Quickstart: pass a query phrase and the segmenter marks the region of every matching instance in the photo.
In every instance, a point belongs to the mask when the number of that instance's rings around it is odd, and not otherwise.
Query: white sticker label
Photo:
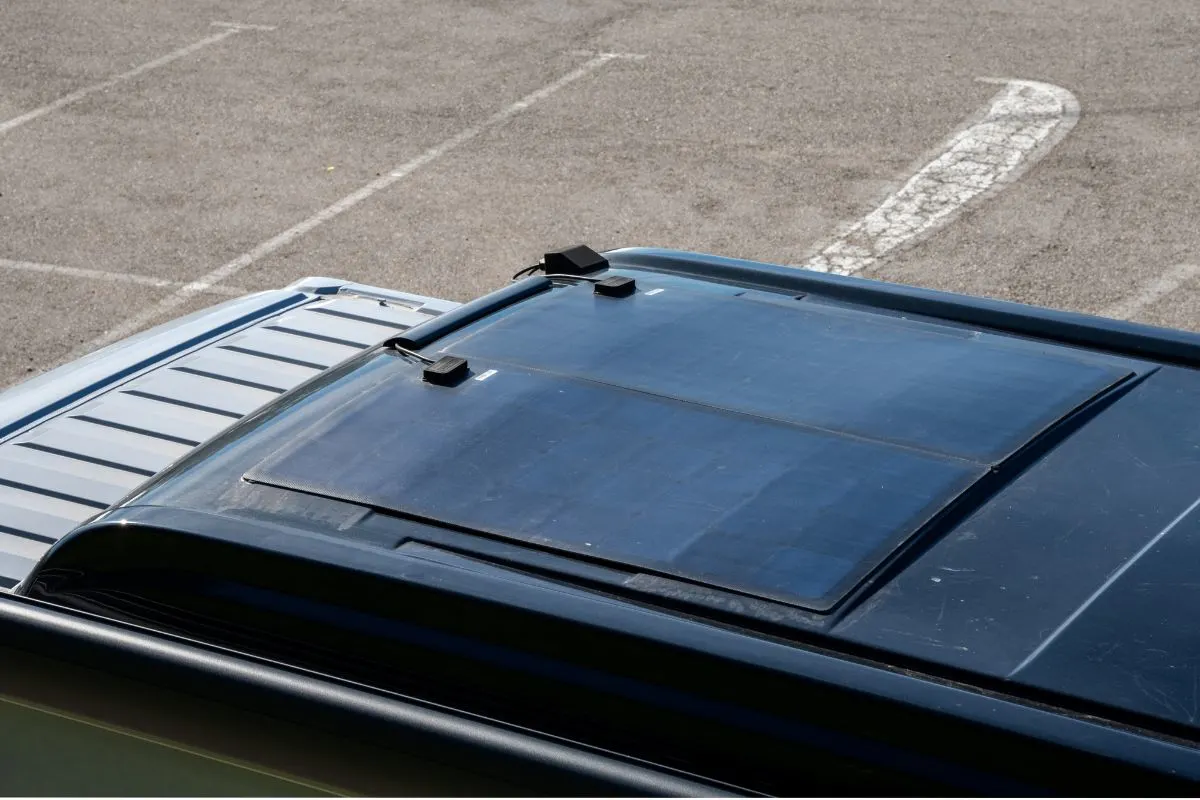
[[[652,296],[660,293],[665,290],[661,288],[657,288],[644,293],[648,296]]]
[[[497,370],[493,369],[489,369],[478,376],[473,380],[480,381],[484,381],[496,374]]]

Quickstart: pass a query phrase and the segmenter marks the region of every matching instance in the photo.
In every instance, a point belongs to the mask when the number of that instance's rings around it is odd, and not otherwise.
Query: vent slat
[[[95,508],[7,486],[0,485],[0,523],[8,528],[57,539],[99,511]]]
[[[20,438],[18,444],[26,443],[121,465],[139,472],[156,473],[189,451],[190,447],[139,434],[95,425],[67,417],[55,420]]]
[[[269,357],[279,358],[295,363],[316,365],[320,368],[327,368],[361,352],[361,348],[335,344],[264,328],[257,328],[222,342],[222,347],[234,347],[259,353]]]
[[[114,423],[125,428],[144,432],[148,435],[160,435],[181,443],[200,443],[222,431],[236,420],[231,418],[122,393],[116,393],[105,396],[98,402],[89,403],[72,413],[72,417]]]
[[[183,406],[226,415],[243,416],[274,400],[277,396],[276,392],[248,387],[171,369],[157,371],[122,388],[122,393],[136,393],[142,396],[149,395],[177,402]]]
[[[97,505],[102,508],[121,498],[129,489],[97,479],[87,479],[71,473],[25,462],[6,452],[0,455],[0,483],[16,486],[52,497],[66,498],[83,503]]]
[[[126,493],[144,481],[145,477],[134,473],[27,447],[11,447],[0,450],[0,474],[10,465],[18,472],[23,466],[47,471],[55,475],[62,475],[78,481],[93,482],[112,487]]]
[[[396,327],[386,327],[375,322],[365,321],[327,313],[321,313],[315,310],[304,309],[286,314],[269,324],[273,327],[278,327],[355,345],[361,348],[377,345],[401,329]]]
[[[387,327],[396,331],[403,330],[429,320],[433,316],[411,309],[396,305],[383,305],[373,300],[345,298],[332,301],[326,304],[316,305],[306,309],[307,313],[323,314],[368,323],[375,327]]]
[[[317,374],[320,370],[220,348],[209,348],[172,366],[177,369],[192,369],[209,374],[226,376],[231,379],[244,381],[274,388],[282,392],[290,389]]]
[[[39,541],[10,534],[0,531],[0,554],[6,554],[34,561],[41,557],[51,545],[50,543]]]

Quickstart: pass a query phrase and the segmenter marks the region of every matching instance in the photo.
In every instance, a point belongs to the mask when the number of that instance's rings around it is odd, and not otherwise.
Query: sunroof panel
[[[519,310],[450,345],[456,355],[487,358],[894,443],[993,464],[1002,460],[1057,420],[1131,373],[1124,365],[1082,359],[1067,348],[802,301],[770,303],[667,287],[652,296],[643,293],[621,300],[593,296],[586,286],[560,290],[531,300]]]
[[[985,468],[968,461],[599,384],[494,364],[472,364],[478,373],[495,366],[496,375],[448,389],[424,384],[416,367],[397,359],[397,375],[345,407],[328,430],[283,449],[247,475],[248,479],[445,522],[532,544],[623,564],[633,571],[651,571],[820,610],[828,608],[893,549],[982,474]]]

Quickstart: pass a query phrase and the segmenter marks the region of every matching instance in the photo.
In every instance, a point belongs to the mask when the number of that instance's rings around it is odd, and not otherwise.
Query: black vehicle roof
[[[763,302],[674,287],[659,294],[615,300],[594,296],[588,283],[546,292],[495,323],[447,341],[441,350],[468,357],[477,378],[441,392],[422,380],[420,366],[394,354],[364,369],[387,374],[340,410],[318,436],[299,438],[251,469],[246,479],[446,523],[521,542],[817,610],[828,610],[882,560],[994,467],[1055,421],[1132,374],[1121,362],[1096,363],[998,336],[985,336],[815,304]]]
[[[1180,738],[1195,739],[1200,634],[1192,623],[1200,500],[1200,382],[1177,347],[1175,363],[1131,348],[1093,346],[848,301],[837,293],[768,291],[729,283],[663,274],[661,262],[612,254],[613,266],[638,282],[632,297],[597,296],[590,281],[529,279],[481,317],[414,343],[428,359],[450,354],[468,359],[470,375],[452,387],[423,381],[424,362],[401,349],[374,350],[242,425],[186,462],[109,518],[162,522],[169,513],[202,512],[216,523],[192,523],[191,536],[236,539],[236,519],[272,530],[254,543],[364,567],[382,553],[546,589],[560,596],[589,596],[754,631],[847,653]],[[71,561],[67,539],[42,564],[41,575]]]

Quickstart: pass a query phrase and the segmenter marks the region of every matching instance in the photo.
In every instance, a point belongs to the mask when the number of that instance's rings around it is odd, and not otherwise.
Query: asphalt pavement
[[[334,276],[461,301],[498,287],[549,248],[585,241],[597,250],[632,245],[663,246],[805,266],[856,225],[870,230],[873,210],[903,203],[917,175],[942,186],[946,153],[984,137],[992,113],[1020,121],[1023,108],[996,100],[1014,80],[1038,82],[1065,99],[1036,136],[1006,132],[979,191],[943,200],[944,216],[922,209],[928,231],[896,240],[854,268],[862,276],[1200,330],[1200,3],[1190,0],[771,2],[596,2],[455,0],[196,0],[182,5],[136,0],[8,0],[0,5],[0,281],[4,324],[0,386],[18,382],[119,334],[249,291],[282,286],[306,275]]]

